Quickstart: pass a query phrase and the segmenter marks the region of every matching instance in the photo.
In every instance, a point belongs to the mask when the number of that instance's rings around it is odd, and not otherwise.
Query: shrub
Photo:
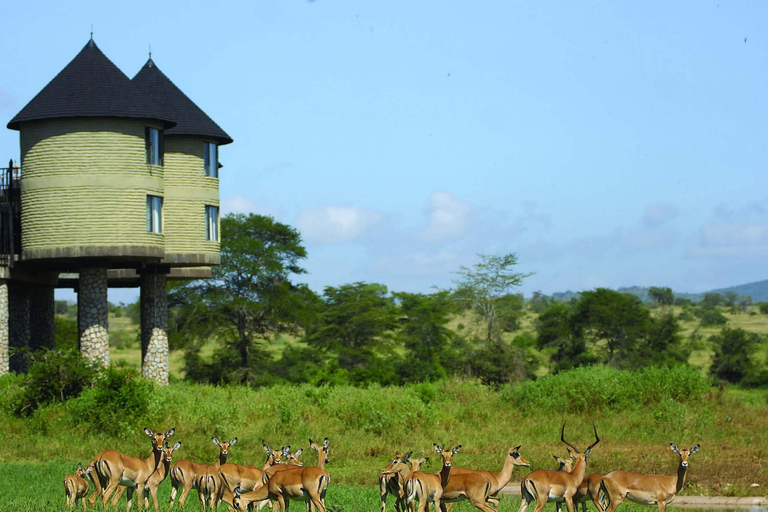
[[[20,416],[29,415],[41,406],[54,402],[62,402],[80,395],[93,381],[95,371],[92,363],[82,357],[78,351],[73,349],[62,349],[52,350],[42,349],[30,355],[32,363],[26,376],[23,381],[24,388],[14,407],[14,412]]]
[[[732,383],[739,383],[753,371],[754,363],[751,356],[760,339],[759,335],[738,328],[734,329],[724,328],[720,332],[709,339],[713,342],[714,355],[710,373],[714,376]]]
[[[696,309],[695,316],[699,318],[701,325],[705,326],[708,325],[724,325],[727,323],[727,319],[719,310],[714,307],[701,307]]]

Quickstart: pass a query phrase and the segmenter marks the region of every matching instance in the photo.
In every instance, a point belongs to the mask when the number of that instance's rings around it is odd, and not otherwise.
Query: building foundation
[[[24,283],[18,282],[11,282],[9,286],[9,342],[11,354],[10,357],[10,370],[19,373],[26,373],[29,364],[30,318],[30,295],[28,286]]]
[[[80,350],[83,357],[103,366],[109,366],[109,358],[107,272],[107,268],[82,268],[79,273],[78,294],[78,328],[80,344]]]
[[[141,338],[142,358],[142,375],[162,385],[167,385],[169,372],[167,322],[168,311],[166,286],[167,282],[167,275],[156,268],[148,268],[140,275]]]
[[[7,281],[1,281],[0,284],[0,376],[10,373],[9,340],[9,303],[8,288],[9,286]]]
[[[30,349],[33,351],[43,348],[47,348],[51,349],[55,348],[55,303],[54,294],[55,288],[51,285],[30,285]]]

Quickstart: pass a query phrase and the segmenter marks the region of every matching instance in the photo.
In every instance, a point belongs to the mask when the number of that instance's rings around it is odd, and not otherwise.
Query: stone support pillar
[[[42,348],[55,348],[55,310],[54,287],[49,285],[30,285],[30,347],[32,351]]]
[[[19,373],[23,373],[27,371],[28,365],[28,360],[26,352],[29,350],[30,330],[30,296],[28,284],[20,282],[10,282],[9,287],[9,341],[10,349],[17,352],[10,357],[10,370]]]
[[[142,375],[162,385],[167,385],[169,370],[168,353],[167,318],[168,312],[166,287],[167,279],[166,274],[153,268],[145,270],[140,277],[141,336],[142,360]]]
[[[107,268],[84,268],[79,271],[78,298],[78,311],[80,350],[84,357],[103,366],[109,366],[108,312],[108,293]]]
[[[8,281],[0,281],[0,376],[8,374],[10,370],[9,343],[9,308]]]

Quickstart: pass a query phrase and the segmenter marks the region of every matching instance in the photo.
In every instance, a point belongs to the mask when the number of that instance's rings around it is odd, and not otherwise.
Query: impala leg
[[[182,493],[178,500],[179,506],[183,511],[184,504],[190,491],[192,486],[190,484],[189,486],[185,485],[182,491]]]
[[[126,510],[130,510],[134,493],[135,492],[133,488],[127,488],[127,496],[126,494],[127,499]]]
[[[665,512],[666,506],[666,502],[663,500],[659,500],[658,503],[658,508],[659,512]]]
[[[568,512],[574,512],[574,507],[572,497],[570,497],[566,496],[565,501]]]
[[[173,481],[170,495],[169,508],[170,511],[173,507],[174,501],[178,492],[178,485],[176,485]]]

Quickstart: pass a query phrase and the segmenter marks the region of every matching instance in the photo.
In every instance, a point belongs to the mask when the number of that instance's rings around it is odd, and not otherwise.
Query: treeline
[[[568,302],[557,302],[538,292],[528,302],[513,291],[528,275],[515,272],[516,255],[484,256],[471,268],[460,267],[452,288],[428,294],[390,292],[384,285],[360,282],[325,288],[321,296],[294,281],[305,272],[300,263],[308,256],[297,231],[266,216],[239,214],[222,218],[222,265],[214,267],[212,280],[173,286],[169,292],[171,346],[185,351],[185,378],[204,383],[239,383],[260,386],[282,383],[397,385],[463,376],[478,378],[490,385],[533,379],[543,363],[553,374],[575,367],[603,364],[619,368],[686,365],[692,345],[680,335],[679,318],[670,312],[654,315],[638,297],[606,289],[583,292]],[[742,330],[725,328],[712,339],[714,350],[712,375],[726,381],[754,385],[768,384],[768,373],[753,355],[761,337]],[[731,297],[710,296],[698,304],[683,304],[683,315],[698,317],[703,325],[724,324],[721,309]],[[654,302],[662,308],[675,301],[669,289],[651,288]],[[519,331],[521,320],[528,309],[538,315],[531,329],[515,336],[505,334]],[[483,324],[480,330],[457,323],[456,318],[477,318]],[[742,307],[737,296],[731,307]],[[276,339],[291,340],[280,345]],[[213,353],[203,351],[215,345]]]

